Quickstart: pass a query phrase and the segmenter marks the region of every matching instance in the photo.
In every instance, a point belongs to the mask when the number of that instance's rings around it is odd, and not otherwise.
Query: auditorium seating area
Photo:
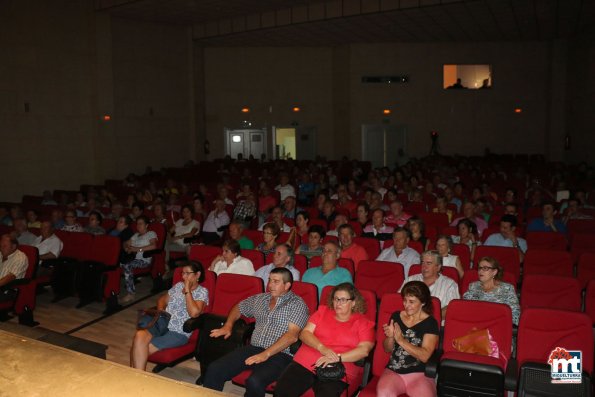
[[[394,200],[402,202],[405,212],[419,216],[425,223],[425,233],[433,250],[437,235],[458,235],[457,228],[450,224],[446,214],[435,211],[437,197],[444,197],[447,190],[454,191],[448,207],[453,219],[463,217],[461,202],[481,203],[483,217],[489,226],[477,239],[484,242],[490,233],[499,233],[499,220],[508,202],[513,202],[518,210],[518,236],[527,239],[528,249],[522,263],[516,249],[478,245],[472,258],[468,245],[456,244],[453,250],[461,259],[466,273],[460,280],[455,268],[444,268],[443,273],[456,280],[462,297],[471,282],[478,280],[476,261],[484,255],[498,259],[505,269],[504,280],[515,286],[522,307],[518,338],[514,338],[508,306],[459,300],[453,302],[446,315],[441,343],[443,356],[438,359],[439,388],[443,391],[458,387],[457,381],[447,379],[460,362],[467,362],[478,374],[489,373],[501,389],[517,385],[516,372],[527,362],[546,363],[549,351],[559,346],[555,339],[537,352],[530,337],[538,320],[569,317],[568,322],[554,320],[559,333],[568,332],[566,343],[584,343],[584,370],[591,374],[593,363],[593,333],[585,332],[579,341],[570,328],[574,321],[582,325],[595,323],[595,182],[584,165],[572,166],[547,162],[539,156],[493,156],[454,158],[436,156],[412,161],[395,170],[385,168],[373,170],[370,163],[349,160],[312,162],[304,161],[234,161],[229,158],[129,176],[123,180],[106,180],[103,185],[81,185],[78,191],[54,190],[50,197],[25,195],[20,203],[0,203],[7,210],[0,229],[0,234],[12,232],[11,220],[20,213],[35,212],[41,221],[51,220],[68,209],[74,209],[79,213],[78,222],[85,227],[90,210],[100,211],[105,217],[102,225],[107,231],[115,226],[115,219],[110,219],[115,203],[123,204],[122,214],[129,214],[136,203],[143,203],[143,213],[151,219],[155,218],[154,206],[159,202],[166,205],[165,219],[150,224],[158,233],[161,246],[150,268],[134,275],[152,280],[153,293],[160,289],[166,269],[164,248],[166,232],[174,221],[180,218],[181,205],[190,204],[196,209],[195,218],[203,225],[215,199],[227,196],[234,204],[225,207],[232,219],[238,195],[246,185],[257,196],[256,207],[270,194],[275,205],[282,205],[279,191],[275,190],[282,175],[287,175],[296,193],[299,207],[310,214],[310,221],[330,230],[336,226],[318,220],[322,204],[327,199],[333,202],[336,211],[357,222],[356,212],[334,198],[339,184],[347,188],[351,203],[387,209]],[[354,241],[366,249],[371,259],[356,266],[349,260],[338,263],[352,273],[355,285],[365,293],[370,314],[377,323],[377,340],[381,344],[383,323],[391,312],[399,309],[402,303],[396,293],[407,276],[400,264],[375,260],[381,249],[392,246],[392,239],[384,242],[358,235]],[[114,237],[92,235],[88,233],[56,231],[65,246],[61,255],[80,262],[95,261],[106,265],[103,287],[103,301],[115,311],[122,282],[118,259],[120,241]],[[483,360],[450,350],[451,339],[467,332],[474,327],[490,327],[504,355],[500,359]],[[525,232],[527,224],[540,217],[542,203],[553,201],[558,190],[570,190],[571,198],[579,201],[579,215],[569,213],[568,199],[556,202],[557,218],[564,221],[568,233]],[[23,245],[31,263],[15,303],[0,306],[19,315],[34,311],[37,286],[51,283],[51,276],[35,278],[36,248]],[[388,357],[377,347],[369,356],[371,368],[362,369],[362,385],[350,385],[350,395],[363,386],[362,397],[375,395],[374,385]],[[220,244],[229,237],[226,230],[221,240],[204,246],[199,237],[190,248],[189,258],[201,261],[206,269],[221,250]],[[170,352],[160,352],[150,358],[162,369],[189,356],[197,339],[195,331],[189,346]],[[244,234],[256,244],[262,242],[262,232],[258,231],[259,217],[255,214]],[[306,283],[299,283],[296,292],[307,298],[311,310],[321,304]],[[259,250],[246,250],[244,255],[252,261],[256,269],[270,262]],[[302,274],[309,267],[320,266],[320,259],[296,255],[296,262]],[[212,292],[210,308],[218,308],[217,277],[212,272],[207,279]],[[381,203],[373,202],[371,185],[377,178],[385,191]],[[307,172],[316,183],[309,189],[301,179]],[[420,267],[413,265],[408,275],[419,273]],[[283,233],[278,242],[286,241],[289,233]],[[293,227],[294,220],[286,217],[285,223]],[[242,277],[238,277],[235,287],[242,285]],[[39,234],[39,229],[30,227],[32,233]],[[410,244],[421,252],[423,246]],[[422,201],[410,201],[421,195]]]

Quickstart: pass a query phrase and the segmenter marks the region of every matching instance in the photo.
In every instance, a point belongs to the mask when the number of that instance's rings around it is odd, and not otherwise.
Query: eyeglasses
[[[266,231],[262,233],[265,235],[273,235],[273,233],[272,232],[268,232]]]
[[[494,267],[486,266],[482,266],[478,267],[479,272],[480,271],[485,271],[492,270],[496,269]]]
[[[325,249],[321,252],[325,253],[329,253],[336,254],[337,252],[336,250],[326,249]]]
[[[342,304],[341,305],[349,301],[354,300],[350,298],[334,298],[333,301],[338,304]]]
[[[182,275],[189,275],[194,274],[197,272],[182,272]]]

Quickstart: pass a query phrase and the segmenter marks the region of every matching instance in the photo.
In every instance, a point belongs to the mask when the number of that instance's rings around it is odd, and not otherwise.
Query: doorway
[[[262,154],[266,154],[266,129],[233,129],[225,128],[226,150],[226,154],[235,159],[237,158],[238,154],[242,154],[242,158],[246,159],[251,155],[256,159],[261,159]]]
[[[287,128],[283,127],[278,127],[272,126],[272,138],[274,150],[274,159],[286,159],[290,158],[298,160],[314,160],[316,156],[316,127],[310,126],[303,126]]]
[[[406,148],[407,129],[405,125],[380,125],[366,124],[362,126],[362,160],[371,162],[374,168],[387,166],[392,168],[397,164],[404,164],[408,160]]]

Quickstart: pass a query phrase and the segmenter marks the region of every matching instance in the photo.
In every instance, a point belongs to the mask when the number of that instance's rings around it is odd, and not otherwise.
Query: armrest
[[[16,279],[8,283],[1,287],[7,289],[17,287],[21,285],[25,285],[29,283],[32,280],[28,278],[25,278],[21,279]]]
[[[199,329],[203,326],[206,314],[202,314],[195,318],[188,318],[183,325],[183,331],[187,333],[190,333],[197,329]]]
[[[505,374],[504,385],[506,390],[512,391],[516,391],[517,387],[517,383],[518,367],[516,359],[511,358],[508,362]]]
[[[425,376],[431,378],[435,378],[438,372],[438,368],[442,351],[440,350],[435,350],[428,361],[426,362],[425,367]]]
[[[370,376],[372,365],[372,361],[370,357],[370,355],[368,355],[364,360],[363,358],[363,363],[361,363],[364,369],[363,370],[362,382],[360,387],[363,388],[367,385],[370,378]],[[360,366],[360,360],[354,364]]]
[[[191,237],[184,238],[183,241],[185,244],[189,244],[193,243],[197,241],[199,241],[200,237],[199,234],[197,234]]]

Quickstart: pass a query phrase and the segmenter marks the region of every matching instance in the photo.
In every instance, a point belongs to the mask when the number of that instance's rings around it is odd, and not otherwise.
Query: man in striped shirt
[[[16,290],[7,287],[8,284],[15,280],[24,278],[28,265],[28,261],[27,257],[22,251],[18,250],[18,242],[15,237],[9,234],[4,234],[0,239],[0,301],[6,301],[13,300],[16,296]]]
[[[273,269],[269,276],[267,287],[268,292],[252,296],[242,301],[231,309],[226,321],[222,328],[212,330],[210,336],[227,338],[231,335],[234,322],[242,315],[255,318],[255,328],[249,345],[240,348],[218,359],[209,365],[202,386],[222,391],[225,382],[247,369],[252,369],[252,373],[246,382],[246,391],[245,396],[264,397],[266,387],[278,378],[293,358],[288,347],[296,341],[301,330],[305,325],[309,316],[308,308],[302,298],[290,291],[293,280],[292,273],[285,267]]]

